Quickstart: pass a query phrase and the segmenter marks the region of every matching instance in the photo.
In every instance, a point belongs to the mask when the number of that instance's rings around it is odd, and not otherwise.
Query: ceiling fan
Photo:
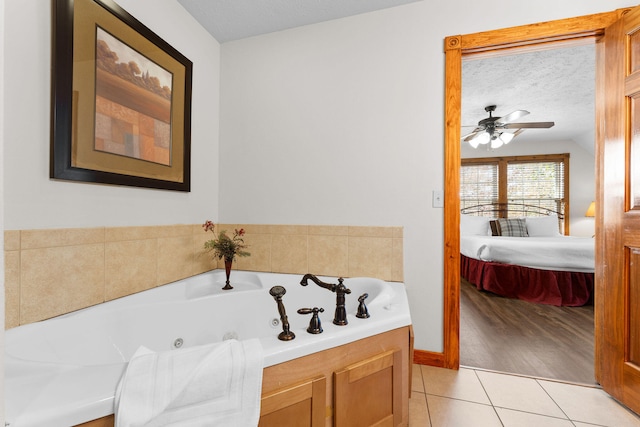
[[[531,113],[525,110],[516,110],[502,117],[493,117],[492,114],[496,108],[495,104],[485,107],[485,111],[489,113],[489,117],[479,121],[477,126],[468,134],[462,136],[462,140],[469,143],[474,149],[480,145],[490,143],[491,148],[498,148],[504,144],[508,144],[513,138],[521,133],[527,128],[549,128],[554,126],[555,122],[526,122],[514,123],[513,121]],[[507,129],[517,129],[513,132],[505,131]]]

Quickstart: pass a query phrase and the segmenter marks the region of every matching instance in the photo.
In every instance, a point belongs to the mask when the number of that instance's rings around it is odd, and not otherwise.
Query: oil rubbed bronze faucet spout
[[[311,274],[305,274],[300,282],[301,286],[307,286],[308,284],[308,280],[310,280],[317,284],[317,285],[321,287],[329,290],[333,292],[335,292],[335,288],[337,285],[324,282],[317,278],[315,275]]]
[[[337,325],[348,325],[347,317],[345,305],[345,295],[351,293],[351,290],[347,288],[343,283],[344,279],[342,278],[338,278],[338,284],[332,284],[324,282],[319,279],[314,275],[310,274],[305,274],[300,283],[303,286],[307,286],[309,279],[321,287],[336,293],[336,308],[333,323]]]

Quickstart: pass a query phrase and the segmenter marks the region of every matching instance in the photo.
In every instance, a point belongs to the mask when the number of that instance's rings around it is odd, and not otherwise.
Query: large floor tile
[[[492,406],[431,395],[427,395],[427,401],[432,427],[502,427],[502,424]]]
[[[428,394],[464,400],[484,404],[491,404],[481,384],[473,370],[462,368],[458,370],[454,370],[438,368],[421,365],[425,391]]]
[[[545,427],[574,427],[574,424],[570,420],[550,417],[542,415],[502,408],[496,408],[497,413],[504,426],[505,427],[522,427],[526,426]]]
[[[540,384],[567,415],[571,420],[611,427],[636,427],[640,426],[640,418],[619,404],[601,389],[595,388],[583,387],[557,382],[539,380]]]
[[[535,379],[529,378],[483,371],[477,371],[478,376],[489,397],[492,404],[497,407],[523,411],[527,412],[559,418],[567,418],[566,416]]]
[[[431,427],[428,410],[427,406],[426,395],[422,393],[413,392],[411,397],[409,401],[409,427]]]
[[[421,366],[417,364],[413,364],[412,371],[412,377],[411,390],[419,392],[424,393],[424,386],[422,376]]]

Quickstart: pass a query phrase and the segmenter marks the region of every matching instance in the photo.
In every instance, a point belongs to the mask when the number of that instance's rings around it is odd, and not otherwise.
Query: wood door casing
[[[462,94],[461,79],[461,66],[463,57],[474,55],[503,55],[521,52],[525,49],[532,50],[549,48],[556,44],[564,46],[568,44],[595,43],[596,39],[604,34],[604,29],[618,19],[626,9],[615,11],[503,29],[472,34],[447,37],[444,42],[445,58],[445,144],[444,184],[445,190],[444,201],[444,314],[443,353],[433,353],[416,350],[416,361],[455,369],[459,369],[460,269],[459,216],[460,131],[461,125],[460,119]]]

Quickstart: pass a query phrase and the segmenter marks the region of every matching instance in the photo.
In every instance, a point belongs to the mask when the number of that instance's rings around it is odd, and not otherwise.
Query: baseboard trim
[[[416,364],[432,366],[437,367],[445,367],[445,362],[444,353],[438,352],[433,352],[422,350],[414,350],[413,356],[413,360]]]

